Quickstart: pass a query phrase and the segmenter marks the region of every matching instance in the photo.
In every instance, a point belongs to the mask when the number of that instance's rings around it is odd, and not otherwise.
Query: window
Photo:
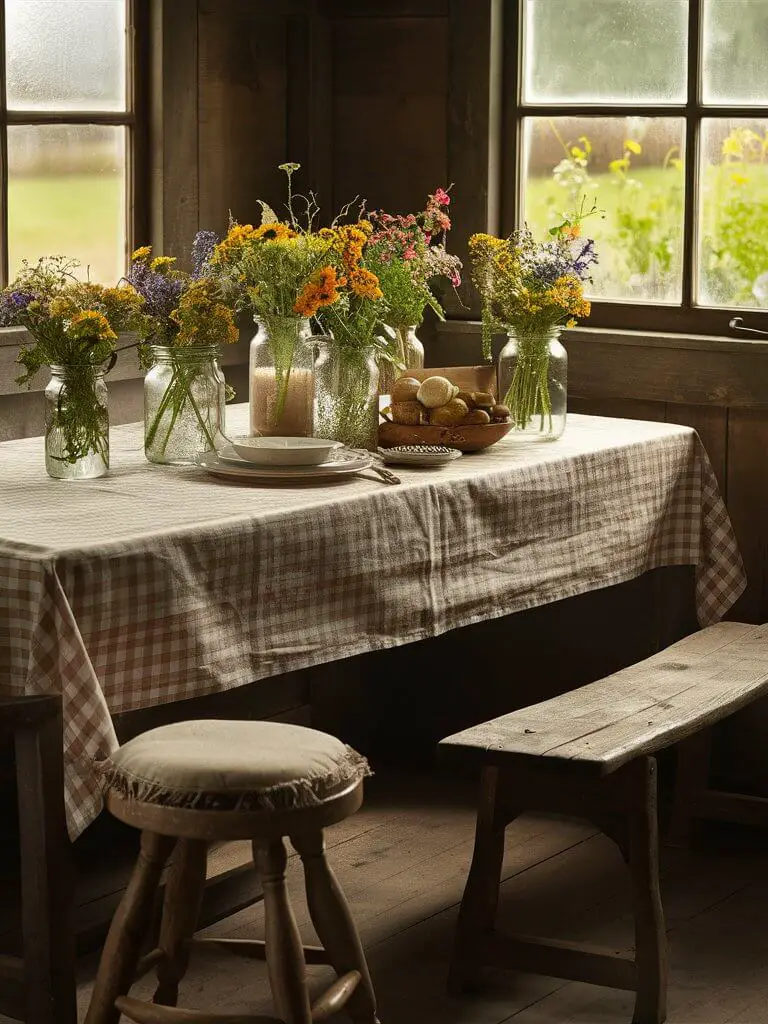
[[[4,282],[13,278],[23,258],[35,262],[41,255],[60,254],[77,258],[92,280],[110,283],[122,276],[140,212],[141,189],[137,169],[141,141],[137,126],[136,56],[134,45],[137,0],[0,0],[0,152],[3,167],[0,198],[0,268]]]
[[[588,229],[599,243],[600,261],[592,288],[593,314],[590,323],[596,326],[725,333],[735,312],[755,326],[767,326],[768,296],[768,66],[764,56],[768,33],[768,1],[755,0],[520,0],[509,5],[516,9],[508,87],[515,209],[509,217],[542,235],[582,201],[602,208],[605,217],[589,220]]]

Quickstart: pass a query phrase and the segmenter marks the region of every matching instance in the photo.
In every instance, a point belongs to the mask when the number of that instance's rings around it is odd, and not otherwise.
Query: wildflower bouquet
[[[423,350],[415,336],[415,329],[422,321],[425,309],[429,306],[440,319],[444,319],[444,310],[430,287],[441,279],[447,280],[455,289],[461,282],[461,260],[446,251],[445,241],[451,222],[447,210],[451,200],[447,191],[439,187],[428,199],[425,210],[416,214],[394,215],[381,211],[373,211],[369,217],[375,229],[367,247],[367,263],[377,275],[384,299],[384,322],[395,331],[395,354],[400,368],[423,366]]]
[[[218,239],[213,232],[199,232],[193,245],[193,271],[189,273],[177,269],[175,258],[153,255],[151,246],[144,246],[134,252],[126,281],[144,302],[135,326],[142,340],[141,360],[149,370],[145,384],[145,451],[149,460],[161,462],[189,462],[199,451],[215,448],[219,432],[223,431],[224,384],[217,362],[218,346],[238,341],[239,333],[234,322],[232,304],[226,300],[220,285],[206,270]]]
[[[107,362],[114,359],[118,331],[132,329],[141,310],[141,298],[129,287],[110,288],[78,279],[75,275],[80,263],[60,256],[42,258],[35,264],[24,263],[15,281],[0,293],[0,326],[24,327],[32,337],[32,344],[23,346],[17,360],[25,370],[16,382],[27,386],[40,368],[48,365],[61,380],[46,426],[46,445],[50,475],[78,475],[55,470],[51,462],[73,466],[93,456],[102,461],[104,473],[108,465],[108,424],[105,403],[105,388],[101,382],[102,397],[97,395],[98,382]]]
[[[312,359],[311,334],[307,320],[337,301],[343,261],[334,230],[316,230],[314,225],[320,209],[312,192],[305,196],[294,192],[292,178],[301,165],[290,162],[279,166],[287,178],[286,219],[280,220],[270,206],[261,200],[262,222],[257,227],[232,221],[227,235],[216,247],[210,261],[211,272],[238,309],[249,312],[261,329],[252,347],[251,372],[251,413],[253,430],[269,433],[307,433],[310,427]]]
[[[378,276],[369,268],[368,245],[373,229],[370,221],[360,220],[355,223],[324,230],[321,234],[330,240],[341,264],[336,284],[337,299],[316,309],[315,316],[326,337],[317,343],[321,353],[316,366],[315,393],[315,427],[319,434],[343,441],[352,448],[375,448],[378,419],[378,381],[380,364],[397,358],[388,341],[381,333],[386,307]]]
[[[590,303],[584,298],[583,283],[590,279],[590,269],[597,261],[593,240],[581,238],[580,222],[586,214],[581,213],[553,230],[547,242],[537,243],[528,229],[522,229],[504,240],[484,234],[473,235],[469,242],[472,279],[481,296],[483,352],[486,359],[491,359],[491,339],[494,332],[504,330],[515,336],[516,356],[512,377],[503,400],[517,429],[528,429],[534,416],[540,416],[540,431],[552,426],[552,405],[549,380],[550,344],[563,326],[574,326],[577,318],[589,315]],[[500,371],[500,388],[505,385]]]

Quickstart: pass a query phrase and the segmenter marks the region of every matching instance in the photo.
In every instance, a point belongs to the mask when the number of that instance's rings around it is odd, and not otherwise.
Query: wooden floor
[[[448,787],[429,776],[401,778],[378,776],[369,784],[366,806],[358,815],[328,831],[331,859],[355,913],[367,951],[384,1024],[551,1024],[631,1021],[632,997],[626,993],[529,975],[489,973],[481,995],[454,1001],[446,996],[445,979],[457,909],[471,853],[473,827],[472,788],[459,784]],[[722,832],[711,835],[694,850],[666,848],[663,852],[663,889],[671,949],[670,1024],[768,1024],[768,842],[758,837]],[[632,940],[623,862],[610,842],[587,825],[530,815],[509,828],[499,920],[517,930],[603,944],[616,951],[630,949]],[[263,1012],[270,1008],[264,965],[207,952],[194,959],[181,997],[188,1007]],[[262,935],[263,913],[258,905],[226,920],[207,932],[243,937]],[[307,941],[315,941],[301,900],[300,873],[294,858],[290,876],[300,927]],[[79,997],[84,1012],[94,968],[93,959],[83,963]],[[322,988],[326,968],[311,968],[312,983]],[[151,977],[136,983],[135,994],[150,993]]]

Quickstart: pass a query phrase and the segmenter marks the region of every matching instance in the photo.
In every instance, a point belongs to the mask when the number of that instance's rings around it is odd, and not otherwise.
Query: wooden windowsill
[[[564,331],[564,339],[580,342],[597,342],[609,345],[664,349],[696,350],[721,353],[733,352],[742,355],[768,355],[768,340],[705,335],[687,335],[589,327],[585,326]],[[436,335],[480,335],[480,321],[449,320],[435,324]]]

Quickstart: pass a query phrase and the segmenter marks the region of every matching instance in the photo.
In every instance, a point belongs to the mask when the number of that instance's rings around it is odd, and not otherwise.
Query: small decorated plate
[[[378,448],[379,453],[385,463],[403,464],[426,467],[432,467],[444,465],[460,457],[462,453],[456,449],[440,445],[400,445],[390,448]]]

